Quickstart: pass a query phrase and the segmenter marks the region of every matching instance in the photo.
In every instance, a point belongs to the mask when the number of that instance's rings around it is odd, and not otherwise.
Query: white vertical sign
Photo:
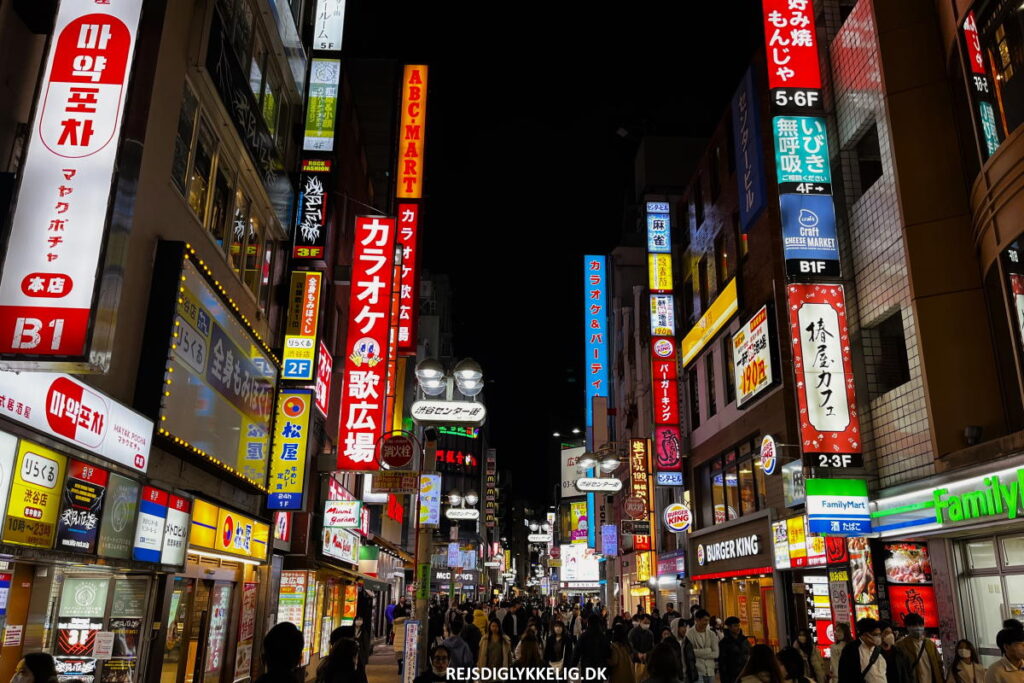
[[[340,51],[343,37],[345,6],[345,0],[317,0],[313,44],[313,49],[320,51]]]

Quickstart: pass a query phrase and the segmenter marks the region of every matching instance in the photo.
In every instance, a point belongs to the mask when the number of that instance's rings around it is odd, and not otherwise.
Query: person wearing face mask
[[[725,631],[719,643],[719,656],[718,660],[720,679],[721,683],[734,683],[738,680],[739,674],[749,655],[751,646],[749,641],[742,631],[740,619],[734,616],[725,619]]]
[[[778,660],[768,645],[758,644],[751,648],[749,657],[739,676],[739,683],[784,683],[785,678]]]
[[[896,647],[897,643],[895,633],[890,624],[885,621],[879,621],[882,634],[882,641],[881,650],[887,666],[887,683],[914,683],[910,660],[901,648]]]
[[[636,683],[633,667],[632,654],[628,642],[627,624],[623,622],[614,626],[612,630],[610,649],[610,653],[607,664],[608,668],[608,683]]]
[[[833,636],[834,644],[830,647],[829,672],[830,683],[838,683],[838,668],[841,655],[844,648],[851,639],[849,625],[843,622],[835,622],[833,626]]]
[[[806,672],[805,662],[803,656],[796,648],[790,647],[785,647],[778,653],[777,657],[785,675],[787,683],[813,683],[805,674]]]
[[[680,677],[683,683],[696,683],[699,677],[694,649],[692,644],[686,636],[688,630],[693,624],[687,619],[677,618],[672,620],[670,626],[677,642],[679,646],[681,673]]]
[[[809,630],[805,628],[799,630],[792,646],[800,653],[804,660],[804,668],[807,676],[817,683],[825,683],[826,679],[826,666],[820,652],[813,641]]]
[[[946,683],[984,683],[986,675],[985,667],[980,664],[976,649],[970,641],[963,639],[957,642],[955,653],[949,668]]]
[[[639,625],[631,629],[628,635],[628,640],[634,654],[635,672],[638,680],[642,680],[645,676],[647,658],[649,654],[655,647],[655,636],[651,629],[651,617],[645,614],[641,616]]]
[[[1003,655],[1000,660],[988,668],[985,679],[985,683],[1024,683],[1024,630],[1013,628],[1005,628],[997,634],[996,643]]]
[[[941,662],[936,645],[925,634],[924,619],[920,614],[910,613],[904,619],[904,623],[909,633],[896,644],[911,663],[910,669],[915,683],[943,683],[944,679]]]
[[[25,654],[17,663],[10,683],[57,683],[57,674],[55,666],[55,661],[50,654],[38,652]]]
[[[414,683],[433,683],[447,680],[447,670],[449,667],[450,657],[450,653],[444,645],[436,645],[431,650],[429,656],[429,664],[428,668],[414,679]]]
[[[566,632],[565,625],[560,621],[554,621],[551,625],[551,632],[547,639],[544,650],[544,662],[550,667],[557,670],[566,666],[572,659],[574,638]]]
[[[842,651],[838,669],[838,683],[887,683],[887,663],[882,654],[882,628],[876,620],[871,618],[863,618],[856,622],[857,641],[849,643]]]
[[[706,610],[698,609],[694,613],[694,627],[687,630],[686,637],[690,642],[696,658],[697,672],[701,683],[714,683],[716,663],[719,656],[719,639],[709,627],[710,615]]]

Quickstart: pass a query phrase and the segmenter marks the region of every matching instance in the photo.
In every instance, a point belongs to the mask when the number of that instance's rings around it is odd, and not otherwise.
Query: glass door
[[[211,582],[210,591],[208,630],[205,641],[206,645],[206,652],[203,683],[219,683],[225,660],[225,648],[230,622],[233,587],[231,582]]]
[[[195,580],[176,576],[171,593],[160,683],[179,683],[182,665],[188,657],[190,640],[189,635],[189,617],[192,612],[192,604],[195,591]]]

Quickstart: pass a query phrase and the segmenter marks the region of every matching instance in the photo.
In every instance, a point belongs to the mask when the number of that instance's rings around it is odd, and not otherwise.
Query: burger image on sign
[[[762,440],[760,450],[760,460],[762,469],[765,475],[770,475],[774,473],[777,463],[777,450],[775,441],[771,435],[765,435]]]
[[[691,513],[688,507],[680,503],[673,503],[665,508],[663,516],[666,527],[670,530],[677,533],[686,531],[691,525]]]

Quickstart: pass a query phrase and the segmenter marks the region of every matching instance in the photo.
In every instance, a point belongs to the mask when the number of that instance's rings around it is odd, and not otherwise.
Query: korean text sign
[[[312,393],[308,390],[280,391],[278,397],[270,471],[268,509],[277,510],[301,510],[303,506],[303,490],[305,477],[307,448],[313,399]]]
[[[377,439],[383,432],[391,296],[396,230],[395,219],[375,217],[357,217],[355,227],[350,302],[347,340],[344,350],[345,354],[338,440],[338,470],[379,470],[375,451]]]
[[[812,0],[762,0],[769,86],[773,89],[782,88],[821,89],[821,81]]]
[[[585,366],[586,370],[586,425],[590,428],[593,424],[592,404],[594,396],[608,396],[609,368],[608,357],[607,324],[607,261],[604,255],[586,255],[584,260],[585,324],[586,352]]]
[[[80,359],[88,355],[87,345],[101,255],[105,242],[108,208],[142,0],[112,0],[104,4],[61,1],[43,73],[43,81],[22,168],[16,207],[0,278],[0,354],[44,356],[51,360]]]
[[[413,203],[399,203],[397,213],[397,242],[402,252],[401,275],[399,283],[398,338],[398,352],[402,354],[415,354],[417,345],[416,326],[418,296],[417,265],[417,248],[420,217],[420,205]]]
[[[733,128],[735,163],[739,202],[740,223],[742,231],[746,233],[766,204],[764,168],[760,130],[759,102],[755,88],[752,68],[749,67],[732,99],[731,110]]]
[[[861,439],[850,353],[850,341],[847,326],[845,294],[842,285],[822,284],[792,284],[787,287],[790,316],[790,332],[800,413],[801,449],[804,454],[829,453],[861,453]]]
[[[401,123],[399,133],[397,198],[402,199],[421,199],[424,164],[424,153],[428,67],[424,65],[405,65],[402,84]]]

